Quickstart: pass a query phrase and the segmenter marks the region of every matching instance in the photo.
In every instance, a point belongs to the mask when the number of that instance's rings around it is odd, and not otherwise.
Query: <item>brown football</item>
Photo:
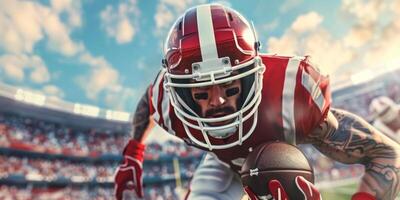
[[[268,197],[268,194],[271,194],[268,189],[268,182],[274,179],[279,180],[289,197],[289,199],[303,199],[304,197],[296,185],[295,180],[296,176],[302,176],[313,184],[314,182],[314,177],[313,170],[304,154],[303,154],[301,150],[294,146],[281,142],[271,142],[269,143],[265,143],[255,148],[247,157],[241,171],[241,177],[243,186],[247,186],[258,196],[264,198]]]

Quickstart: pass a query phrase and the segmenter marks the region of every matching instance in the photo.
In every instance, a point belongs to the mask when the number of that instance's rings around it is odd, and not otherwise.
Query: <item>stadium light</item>
[[[89,116],[94,117],[98,117],[100,110],[99,108],[94,106],[88,105],[84,105],[77,103],[75,103],[74,106],[74,113],[77,114]]]
[[[106,113],[106,119],[111,120],[115,120],[119,121],[128,122],[130,118],[130,114],[126,112],[116,111],[111,110],[107,110]]]
[[[40,106],[43,106],[45,102],[46,98],[44,95],[37,94],[32,92],[20,89],[18,89],[14,97],[15,99],[16,100],[21,101],[32,104]]]

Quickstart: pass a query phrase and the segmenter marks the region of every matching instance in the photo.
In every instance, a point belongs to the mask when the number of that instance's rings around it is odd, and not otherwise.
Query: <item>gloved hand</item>
[[[302,192],[304,196],[304,200],[322,200],[320,193],[314,185],[301,176],[297,176],[295,180],[298,189]],[[276,200],[289,200],[288,196],[286,192],[281,184],[278,180],[270,180],[268,184],[269,191],[271,192],[271,196]],[[245,187],[245,190],[247,194],[251,200],[258,200],[259,198],[253,193],[249,187]]]
[[[370,194],[365,192],[359,192],[355,193],[352,197],[351,200],[376,200],[376,198]]]
[[[130,189],[129,187],[129,183],[133,183],[133,188],[135,191],[138,198],[143,198],[142,176],[143,170],[142,168],[143,164],[143,159],[144,155],[145,145],[138,142],[138,141],[131,139],[126,146],[123,152],[124,160],[123,164],[122,164],[117,168],[114,179],[115,183],[115,196],[117,200],[122,200],[124,190]]]

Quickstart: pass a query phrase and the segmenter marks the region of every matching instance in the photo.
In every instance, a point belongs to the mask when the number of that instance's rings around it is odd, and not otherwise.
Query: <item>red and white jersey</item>
[[[330,106],[331,100],[328,77],[321,75],[320,72],[309,63],[307,57],[294,57],[271,55],[261,55],[262,61],[266,67],[263,80],[262,99],[258,109],[258,121],[255,129],[251,136],[240,145],[225,149],[216,149],[212,151],[220,160],[228,164],[235,170],[239,170],[249,152],[258,145],[266,142],[279,140],[288,142],[293,144],[306,136],[315,128],[325,120]],[[162,70],[158,75],[150,91],[152,106],[154,120],[164,129],[168,132],[182,139],[189,144],[193,145],[186,134],[181,121],[177,118],[175,114],[167,93],[164,89],[163,84],[164,84],[163,75],[166,72]]]

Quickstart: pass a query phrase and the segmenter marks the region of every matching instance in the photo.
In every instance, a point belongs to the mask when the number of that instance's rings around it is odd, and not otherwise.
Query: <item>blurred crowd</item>
[[[111,180],[117,163],[105,165],[97,165],[85,163],[76,163],[65,160],[52,160],[28,158],[26,157],[21,158],[13,156],[4,156],[0,155],[0,178],[6,178],[12,175],[20,175],[24,176],[27,180],[46,181],[51,181],[59,179],[65,179],[70,180],[76,182],[85,182],[92,181],[103,182]]]
[[[53,181],[67,180],[76,184],[85,183],[108,183],[112,185],[114,171],[118,163],[111,163],[104,165],[71,162],[64,160],[53,160],[26,158],[26,157],[21,158],[13,156],[0,156],[0,179],[4,180],[8,178],[16,177],[20,177],[24,178],[28,181],[41,181],[45,182],[50,186]],[[173,183],[160,185],[156,183],[152,184],[145,188],[145,193],[148,199],[158,199],[166,195],[170,195],[173,197],[178,195],[175,190],[175,170],[172,164],[167,162],[161,163],[149,163],[145,168],[143,176],[145,180],[152,179],[154,183],[158,180],[168,180]],[[79,195],[79,188],[72,190],[71,198],[81,195],[94,197],[101,199],[106,194],[110,197],[111,193],[104,193],[104,191],[113,192],[108,189],[113,187],[100,186],[104,190],[97,190],[85,191]],[[184,161],[179,163],[180,176],[185,177],[192,177],[194,170],[198,163],[197,159]],[[14,196],[21,195],[21,199],[30,199],[23,197],[25,193],[32,191],[33,187],[28,190],[19,188],[2,186],[0,192],[0,199],[4,198],[8,195]],[[40,199],[40,195],[44,193],[62,197],[65,192],[69,192],[72,188],[64,188],[66,189],[46,190],[32,194]],[[14,192],[21,190],[21,194],[13,194]],[[15,197],[10,199],[19,199]],[[50,188],[55,188],[51,186]]]
[[[1,185],[0,188],[0,200],[35,200],[39,199],[54,200],[69,200],[86,199],[101,200],[112,199],[113,193],[113,188],[100,188],[102,187],[88,188],[67,187],[59,188],[38,188],[30,186],[24,187],[9,186]]]
[[[335,108],[339,108],[355,113],[360,116],[369,121],[373,121],[369,106],[373,99],[380,96],[385,96],[390,98],[395,102],[400,103],[400,69],[389,74],[384,75],[376,78],[367,82],[361,83],[357,85],[348,86],[339,90],[334,91],[332,96],[333,100],[332,104]]]
[[[98,156],[104,154],[119,156],[130,136],[128,132],[121,133],[111,132],[102,132],[91,129],[86,130],[65,125],[24,116],[0,113],[0,148],[42,153],[39,158],[24,156],[0,155],[0,200],[7,199],[111,199],[113,190],[113,177],[115,169],[119,163],[115,161],[99,162],[91,162],[58,159],[52,159],[46,158],[45,154],[60,154],[72,156],[89,157]],[[187,183],[187,179],[191,177],[201,159],[203,152],[188,146],[178,141],[168,141],[161,144],[156,142],[147,144],[145,159],[151,162],[145,162],[144,179],[152,182],[145,189],[146,199],[177,199],[178,193],[174,180],[176,176],[172,158],[178,158],[180,174],[183,183]],[[69,187],[57,188],[52,183],[62,180],[66,183],[95,183],[109,183],[104,185],[94,188],[84,187]],[[8,181],[13,180],[12,177],[22,179],[26,184],[16,186],[8,185]],[[29,183],[41,181],[48,185],[42,189]]]
[[[73,128],[65,125],[41,120],[32,118],[12,115],[0,114],[0,129],[1,137],[0,147],[11,147],[55,154],[63,154],[79,156],[85,156],[96,155],[104,153],[119,154],[129,137],[129,134],[100,132],[92,129],[81,130],[77,128]]]
[[[3,200],[71,200],[82,200],[86,199],[95,200],[103,200],[114,199],[113,190],[115,190],[111,187],[106,188],[102,187],[73,187],[51,188],[39,188],[30,186],[22,187],[0,185],[0,199]],[[157,185],[153,185],[146,187],[145,194],[145,199],[156,200],[172,200],[181,199],[185,192],[178,189],[174,183],[166,183],[168,184]],[[129,197],[132,193],[128,191],[125,196]],[[184,187],[187,187],[188,181],[184,181]]]
[[[75,156],[97,156],[103,154],[109,154],[120,155],[125,145],[130,138],[130,133],[104,132],[98,131],[94,129],[85,129],[72,127],[52,122],[26,117],[0,113],[0,147],[19,149],[54,154],[59,154]],[[176,155],[181,157],[196,156],[202,153],[201,151],[191,148],[176,141],[169,141],[163,144],[153,143],[148,145],[146,149],[146,159],[157,159],[161,154]]]

